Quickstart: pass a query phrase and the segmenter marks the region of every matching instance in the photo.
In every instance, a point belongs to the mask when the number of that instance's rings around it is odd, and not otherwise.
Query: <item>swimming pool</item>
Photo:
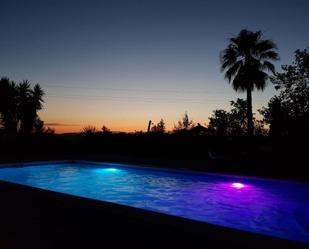
[[[188,171],[167,170],[141,167],[119,164],[83,162],[72,163],[66,162],[64,163],[49,163],[34,165],[7,167],[0,167],[0,180],[11,182],[57,192],[100,200],[143,209],[199,221],[222,226],[297,241],[304,243],[309,243],[309,185],[283,181],[278,181],[200,173]]]

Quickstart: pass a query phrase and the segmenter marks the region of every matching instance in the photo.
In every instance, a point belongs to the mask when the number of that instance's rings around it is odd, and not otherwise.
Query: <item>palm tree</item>
[[[0,123],[3,127],[6,132],[12,133],[16,133],[17,129],[17,103],[16,105],[17,95],[16,84],[8,78],[4,77],[0,79]]]
[[[240,31],[237,37],[231,38],[229,44],[226,49],[221,52],[221,70],[225,72],[225,77],[232,85],[235,91],[247,92],[247,117],[248,135],[252,137],[254,131],[252,108],[252,91],[255,89],[260,90],[264,90],[265,87],[269,78],[268,72],[275,73],[275,66],[270,62],[280,59],[276,51],[277,47],[275,43],[270,40],[263,40],[261,31],[254,32],[244,29]]]
[[[33,89],[32,92],[32,100],[36,111],[41,110],[43,107],[44,100],[43,99],[44,94],[45,94],[43,90],[39,84],[36,84]]]
[[[25,80],[18,84],[17,88],[18,92],[18,102],[17,100],[18,106],[18,113],[19,127],[19,131],[22,133],[30,133],[31,128],[29,124],[30,123],[32,118],[30,117],[32,112],[32,109],[30,101],[31,99],[31,88],[29,80]]]
[[[8,78],[4,77],[0,79],[0,128],[10,133],[15,133],[18,131],[25,134],[30,134],[34,129],[37,130],[43,128],[43,123],[39,118],[37,112],[43,108],[43,100],[44,92],[41,87],[37,83],[32,89],[29,81],[25,80],[18,84],[16,84]]]
[[[36,121],[38,117],[37,112],[42,109],[43,98],[44,93],[40,85],[36,84],[32,90],[30,84],[30,83],[27,79],[18,85],[18,109],[20,125],[20,132],[26,134],[30,134],[32,131]]]

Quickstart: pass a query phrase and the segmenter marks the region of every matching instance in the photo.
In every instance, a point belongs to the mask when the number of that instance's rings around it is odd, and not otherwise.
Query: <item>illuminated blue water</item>
[[[159,212],[252,232],[270,235],[287,239],[309,243],[309,185],[289,182],[263,180],[192,173],[133,167],[123,165],[75,163],[68,164],[48,164],[36,166],[0,168],[0,179],[7,181],[84,197],[96,199]]]

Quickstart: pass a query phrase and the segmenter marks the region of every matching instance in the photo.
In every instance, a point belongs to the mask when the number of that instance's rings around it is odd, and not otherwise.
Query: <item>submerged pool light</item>
[[[96,169],[96,172],[101,174],[105,174],[116,173],[120,172],[122,170],[115,168],[112,167],[108,168],[102,168]]]
[[[245,187],[245,185],[241,183],[237,182],[233,183],[232,182],[232,187],[237,189],[241,189]]]
[[[104,170],[111,172],[115,172],[119,170],[116,168],[107,168]]]

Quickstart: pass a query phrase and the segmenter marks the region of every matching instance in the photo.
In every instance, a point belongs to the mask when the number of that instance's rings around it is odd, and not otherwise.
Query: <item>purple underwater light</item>
[[[232,183],[231,187],[232,185],[233,188],[240,189],[244,188],[246,186],[244,184],[237,182],[233,183]]]

